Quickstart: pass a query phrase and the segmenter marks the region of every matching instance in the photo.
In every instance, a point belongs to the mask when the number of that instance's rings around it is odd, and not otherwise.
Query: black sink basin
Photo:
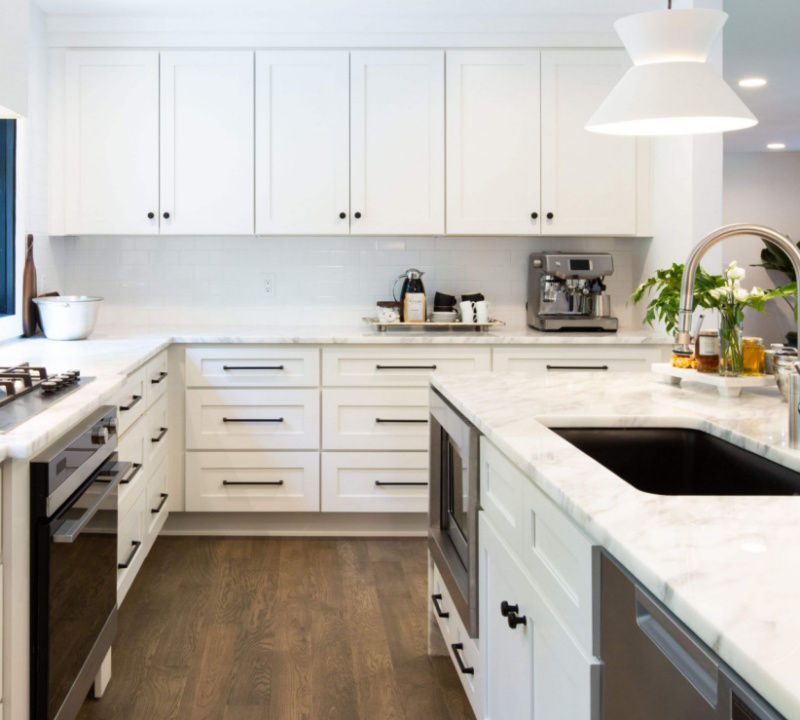
[[[800,495],[800,474],[783,466],[698,430],[675,428],[550,428],[556,433],[637,489],[645,492],[664,495],[762,495]]]

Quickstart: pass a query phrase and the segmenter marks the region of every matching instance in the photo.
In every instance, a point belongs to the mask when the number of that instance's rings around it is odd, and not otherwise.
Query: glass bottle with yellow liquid
[[[742,340],[742,350],[743,362],[742,375],[752,377],[763,376],[765,373],[765,349],[762,338],[756,337],[744,337]]]

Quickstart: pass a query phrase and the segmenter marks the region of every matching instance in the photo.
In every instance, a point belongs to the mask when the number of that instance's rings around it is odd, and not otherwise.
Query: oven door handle
[[[100,508],[101,505],[119,484],[121,479],[133,467],[131,462],[116,462],[116,471],[104,490],[95,500],[93,504],[77,519],[65,524],[60,531],[53,534],[52,539],[53,543],[73,543]],[[105,468],[101,468],[95,476],[106,472]]]

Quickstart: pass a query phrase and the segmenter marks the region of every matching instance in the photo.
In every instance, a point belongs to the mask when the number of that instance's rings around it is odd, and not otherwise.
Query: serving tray
[[[464,332],[486,332],[493,328],[505,326],[505,322],[493,319],[485,323],[439,322],[428,321],[424,322],[383,322],[374,316],[362,318],[367,324],[376,328],[379,332],[400,331],[445,332],[449,331]]]
[[[679,385],[685,380],[689,382],[696,382],[713,386],[717,388],[718,392],[722,397],[731,398],[738,397],[744,388],[777,387],[776,378],[770,374],[758,377],[727,377],[712,373],[701,373],[692,369],[677,368],[668,363],[656,363],[651,366],[652,372],[668,378],[671,385]]]

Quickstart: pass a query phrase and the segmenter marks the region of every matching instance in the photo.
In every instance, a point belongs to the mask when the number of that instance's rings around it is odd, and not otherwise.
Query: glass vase
[[[719,369],[720,375],[728,377],[738,377],[742,375],[743,369],[743,356],[742,347],[743,325],[738,312],[733,308],[728,311],[720,311],[720,318],[719,332],[720,340],[720,362]]]

